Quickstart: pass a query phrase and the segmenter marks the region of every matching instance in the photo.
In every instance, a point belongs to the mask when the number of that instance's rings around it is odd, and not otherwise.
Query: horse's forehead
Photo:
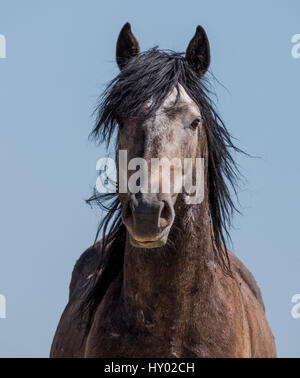
[[[176,100],[178,95],[178,91],[179,89],[179,100],[177,104],[178,105],[186,105],[186,106],[191,108],[191,110],[198,113],[199,112],[199,108],[197,105],[187,93],[183,87],[182,85],[178,84],[178,90],[174,86],[173,88],[167,96],[159,108],[157,112],[157,115],[161,113],[165,113],[162,111],[167,108],[169,108],[173,106]],[[146,107],[149,108],[152,104],[153,100],[151,99],[147,102]]]
[[[198,109],[197,105],[187,93],[183,87],[183,86],[179,84],[178,86],[180,98],[179,96],[179,104],[184,104],[191,107],[191,108]],[[162,105],[163,108],[168,108],[172,106],[175,102],[178,95],[178,91],[176,87],[174,87],[164,101]]]

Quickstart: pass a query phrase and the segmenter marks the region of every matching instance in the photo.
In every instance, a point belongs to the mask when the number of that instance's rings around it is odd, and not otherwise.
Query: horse
[[[144,52],[132,32],[130,23],[126,23],[121,30],[117,41],[116,60],[121,72],[107,85],[97,109],[97,120],[91,135],[99,141],[109,143],[116,135],[116,160],[122,151],[126,151],[129,159],[143,158],[149,166],[152,158],[190,159],[193,178],[196,173],[196,158],[203,160],[203,199],[193,202],[193,193],[173,189],[183,185],[172,175],[172,188],[168,194],[161,190],[162,174],[155,175],[160,190],[151,192],[144,190],[103,193],[95,192],[87,202],[99,204],[108,211],[99,227],[103,232],[103,237],[84,252],[75,264],[69,289],[69,300],[58,325],[50,352],[51,358],[68,357],[135,357],[167,358],[220,357],[233,358],[276,357],[275,341],[267,320],[260,290],[252,274],[228,248],[232,215],[238,209],[235,201],[240,174],[232,152],[244,152],[233,144],[231,135],[215,109],[206,73],[210,64],[210,45],[205,30],[199,25],[184,54],[155,47]],[[117,188],[122,175],[118,171]]]

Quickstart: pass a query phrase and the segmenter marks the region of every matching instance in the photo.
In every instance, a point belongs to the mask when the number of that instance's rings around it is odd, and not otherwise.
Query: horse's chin
[[[130,244],[134,247],[139,248],[150,249],[163,247],[167,242],[168,236],[168,234],[166,234],[154,240],[148,240],[150,241],[144,240],[139,240],[135,239],[131,234],[130,236]]]

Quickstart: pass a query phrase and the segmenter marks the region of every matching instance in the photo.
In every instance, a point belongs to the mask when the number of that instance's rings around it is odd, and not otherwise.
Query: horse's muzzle
[[[122,218],[124,224],[129,232],[131,245],[140,248],[157,248],[163,246],[167,241],[169,232],[174,220],[175,214],[171,196],[167,194],[147,194],[138,192],[137,194],[129,194],[128,200],[123,207]]]

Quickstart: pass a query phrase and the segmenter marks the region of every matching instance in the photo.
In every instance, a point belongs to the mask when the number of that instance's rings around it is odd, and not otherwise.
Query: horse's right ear
[[[139,44],[131,31],[131,27],[130,23],[127,22],[123,27],[120,32],[117,42],[116,51],[116,60],[118,65],[120,69],[123,69],[131,58],[140,54],[140,48]]]
[[[210,64],[210,48],[208,39],[205,31],[202,26],[198,25],[196,29],[196,32],[189,44],[186,51],[186,59],[189,64],[200,77],[204,75],[208,68]]]

